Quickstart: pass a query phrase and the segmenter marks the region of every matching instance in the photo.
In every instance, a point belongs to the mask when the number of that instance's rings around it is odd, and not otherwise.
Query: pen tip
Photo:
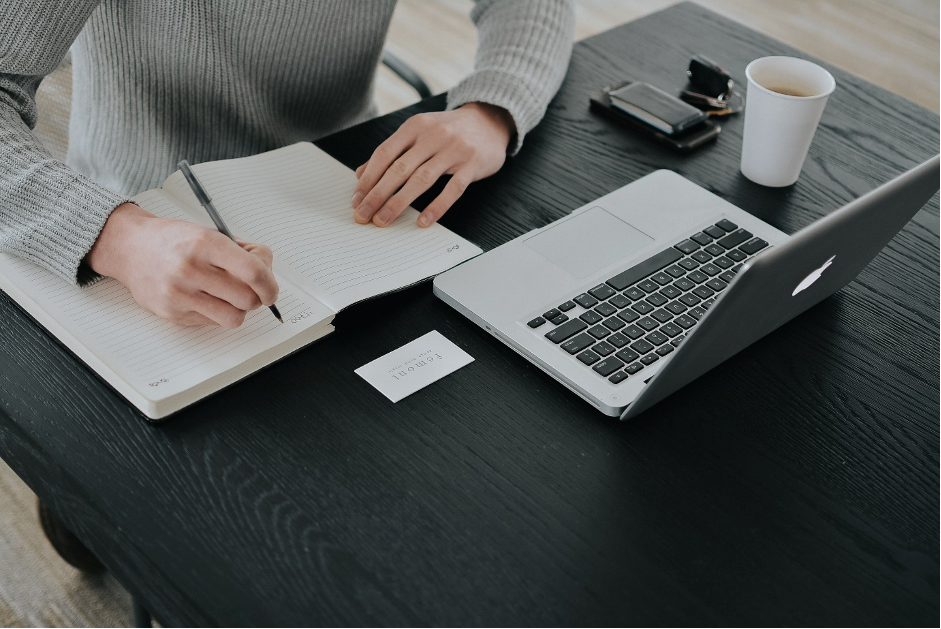
[[[283,318],[279,316],[278,319],[283,325],[284,321]]]

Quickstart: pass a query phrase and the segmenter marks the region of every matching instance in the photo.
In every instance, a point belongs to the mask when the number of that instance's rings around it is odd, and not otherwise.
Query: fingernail
[[[360,222],[363,223],[367,222],[370,219],[372,212],[371,208],[365,204],[361,204],[357,209],[355,213],[355,219]]]
[[[419,225],[423,227],[427,227],[431,222],[431,216],[424,214],[420,214],[418,221]]]
[[[391,211],[387,209],[382,209],[376,217],[376,223],[379,225],[384,225],[391,220]]]
[[[357,208],[364,196],[361,192],[356,192],[353,196],[351,200],[351,205],[353,208]]]

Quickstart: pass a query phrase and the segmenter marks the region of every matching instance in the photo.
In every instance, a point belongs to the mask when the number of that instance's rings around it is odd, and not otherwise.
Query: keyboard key
[[[681,291],[674,284],[669,286],[665,286],[659,293],[661,295],[669,299],[673,299],[680,295]]]
[[[663,271],[675,278],[681,277],[687,271],[678,265],[674,264],[674,265],[668,267]]]
[[[718,278],[714,278],[705,284],[706,286],[718,292],[723,290],[727,287],[727,283]]]
[[[700,248],[698,244],[691,240],[685,240],[675,245],[675,248],[684,253],[689,254],[695,251]]]
[[[654,310],[654,306],[653,306],[645,301],[638,301],[631,306],[631,308],[641,315],[646,314]]]
[[[603,325],[613,331],[619,330],[627,325],[621,319],[614,317],[609,317],[603,321]]]
[[[689,316],[685,315],[682,315],[673,320],[674,323],[680,326],[684,329],[688,329],[692,327],[696,324],[697,320]]]
[[[609,299],[608,303],[612,305],[617,309],[621,309],[627,306],[631,303],[631,299],[622,294],[618,294]]]
[[[602,339],[611,334],[610,330],[600,325],[596,325],[588,329],[588,333],[595,337],[597,339]]]
[[[727,232],[731,232],[737,229],[737,225],[727,219],[723,219],[716,224],[716,226],[726,231]]]
[[[689,274],[686,279],[688,279],[698,284],[707,281],[709,278],[709,276],[697,270]]]
[[[659,326],[658,322],[649,317],[645,317],[637,321],[637,325],[647,331],[651,331]]]
[[[593,288],[588,291],[588,293],[597,299],[602,300],[606,299],[616,293],[609,285],[603,284]]]
[[[698,251],[693,254],[689,257],[700,263],[707,263],[711,261],[712,257],[710,254],[705,251]]]
[[[731,250],[726,253],[726,256],[735,262],[740,262],[746,259],[747,255],[741,251],[735,250]]]
[[[628,348],[624,348],[616,353],[615,356],[626,363],[629,363],[637,359],[640,355],[634,351]]]
[[[696,307],[689,310],[688,314],[694,318],[698,321],[701,317],[705,315],[705,310],[699,307]]]
[[[675,279],[670,275],[664,272],[660,272],[652,276],[651,280],[652,279],[656,282],[661,286],[669,284]]]
[[[743,265],[742,264],[738,264],[733,267],[732,267],[731,271],[734,273],[738,273],[740,269],[741,269]]]
[[[669,300],[659,293],[653,293],[647,297],[646,301],[654,306],[661,306]]]
[[[545,337],[556,344],[561,343],[575,334],[584,330],[588,327],[585,322],[578,319],[573,319],[559,326],[545,334]]]
[[[532,328],[537,328],[544,324],[545,324],[545,319],[541,317],[537,317],[530,321],[529,321],[527,325]]]
[[[624,363],[614,357],[610,357],[596,364],[593,368],[596,372],[605,377],[610,375],[624,366]]]
[[[636,325],[632,325],[620,331],[630,337],[632,340],[637,339],[643,336],[645,332],[643,329]]]
[[[603,318],[602,316],[591,310],[581,313],[581,315],[578,317],[586,323],[590,325],[600,322]]]
[[[559,325],[569,320],[569,317],[563,313],[559,313],[558,315],[550,320],[550,322],[556,325]]]
[[[692,293],[688,293],[683,295],[678,300],[685,305],[692,307],[700,303],[701,299]]]
[[[679,260],[682,256],[675,248],[669,248],[655,255],[611,278],[606,283],[615,289],[621,291],[638,281],[646,277]]]
[[[642,364],[649,365],[656,361],[660,358],[656,353],[652,353],[644,356],[641,360]]]
[[[583,353],[578,354],[577,358],[586,365],[590,365],[600,360],[599,356],[590,349],[582,352]]]
[[[563,343],[560,347],[569,353],[573,355],[578,353],[594,344],[597,340],[593,337],[586,333],[582,333]]]
[[[557,309],[552,309],[542,314],[545,319],[550,320],[558,316],[562,312]]]
[[[705,265],[700,268],[700,270],[710,276],[715,276],[721,273],[721,269],[715,265],[710,263]]]
[[[734,277],[734,272],[730,271],[726,271],[726,272],[719,275],[718,278],[722,280],[727,283],[730,283]]]
[[[760,238],[756,238],[738,248],[741,249],[740,250],[750,255],[755,253],[763,249],[768,246],[768,243],[764,240]]]
[[[684,336],[680,336],[670,341],[670,344],[675,347],[678,347],[682,342],[684,340]]]
[[[704,301],[701,306],[703,308],[707,310],[712,306],[715,300],[714,299],[710,299],[705,301]]]
[[[665,309],[661,308],[651,313],[651,317],[652,317],[661,323],[668,321],[673,318],[673,314]]]
[[[627,379],[629,375],[623,371],[618,371],[612,375],[608,378],[611,383],[617,384]]]
[[[611,335],[605,340],[616,348],[620,348],[625,346],[629,341],[629,339],[621,333],[619,332]]]
[[[563,312],[570,310],[576,306],[575,301],[569,300],[558,306],[558,309]]]
[[[703,285],[696,288],[692,293],[704,299],[706,299],[714,295],[716,293],[712,289],[705,285]]]
[[[730,269],[735,264],[732,260],[725,256],[720,256],[713,260],[713,264],[723,269]]]
[[[663,334],[659,332],[652,332],[645,337],[645,341],[646,340],[656,346],[658,346],[668,342],[669,338]]]
[[[665,356],[673,351],[674,351],[674,347],[668,343],[657,348],[656,353],[661,356]]]
[[[705,248],[705,251],[709,253],[713,256],[719,256],[725,253],[724,249],[715,244],[712,244]]]
[[[674,301],[665,306],[669,311],[676,315],[681,314],[687,310],[687,306],[680,301]]]
[[[682,291],[688,291],[695,287],[695,283],[686,278],[682,278],[673,283],[673,286]]]
[[[713,242],[713,238],[704,232],[699,232],[690,238],[701,245],[707,245]]]
[[[711,226],[702,230],[707,234],[708,234],[713,238],[720,238],[724,236],[726,232],[720,228],[716,226]]]
[[[637,287],[641,289],[646,293],[650,293],[654,292],[659,289],[659,285],[651,280],[647,279],[639,283]]]
[[[685,258],[676,263],[687,270],[692,270],[698,267],[699,263],[694,260],[690,258]]]
[[[574,298],[574,301],[584,308],[591,308],[599,302],[595,298],[585,293]]]
[[[642,298],[647,294],[635,286],[621,293],[633,300],[636,300]]]
[[[672,338],[683,333],[683,329],[671,322],[666,324],[661,327],[658,331],[663,333],[667,335]]]
[[[605,302],[600,304],[594,308],[594,311],[603,316],[606,317],[610,316],[617,312],[617,308],[610,304]]]
[[[732,249],[752,238],[753,234],[742,228],[731,233],[716,242],[726,249]]]
[[[625,368],[625,372],[630,374],[634,374],[640,371],[644,368],[644,365],[638,362],[632,364]]]
[[[630,345],[631,349],[635,350],[638,354],[642,355],[654,349],[654,346],[646,340],[641,339],[635,342]]]
[[[594,345],[591,349],[598,354],[603,357],[607,356],[615,351],[615,347],[611,345],[605,341],[600,341]]]
[[[630,309],[625,309],[618,312],[617,316],[621,319],[628,323],[630,323],[638,319],[639,315],[634,312]]]

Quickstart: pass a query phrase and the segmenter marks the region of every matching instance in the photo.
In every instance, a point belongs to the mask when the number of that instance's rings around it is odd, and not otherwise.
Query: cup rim
[[[746,66],[745,72],[747,81],[750,87],[753,85],[765,93],[780,98],[801,101],[809,101],[817,99],[825,98],[834,92],[836,85],[835,79],[827,69],[811,61],[797,57],[781,55],[775,55],[758,58],[753,60]],[[772,59],[785,59],[797,61],[814,67],[823,72],[829,80],[829,85],[828,89],[821,93],[810,96],[799,96],[784,94],[769,89],[763,86],[753,79],[751,72],[753,66],[757,63]]]

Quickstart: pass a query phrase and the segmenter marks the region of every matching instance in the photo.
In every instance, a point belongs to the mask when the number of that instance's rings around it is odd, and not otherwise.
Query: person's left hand
[[[443,190],[418,217],[418,225],[424,228],[434,224],[461,195],[469,184],[496,173],[504,163],[509,142],[515,130],[511,115],[502,108],[480,103],[470,103],[451,111],[419,114],[409,119],[391,136],[376,149],[368,161],[355,171],[359,181],[351,201],[356,222],[363,224],[371,222],[381,227],[391,224],[418,196],[427,190],[444,174],[453,175]]]

